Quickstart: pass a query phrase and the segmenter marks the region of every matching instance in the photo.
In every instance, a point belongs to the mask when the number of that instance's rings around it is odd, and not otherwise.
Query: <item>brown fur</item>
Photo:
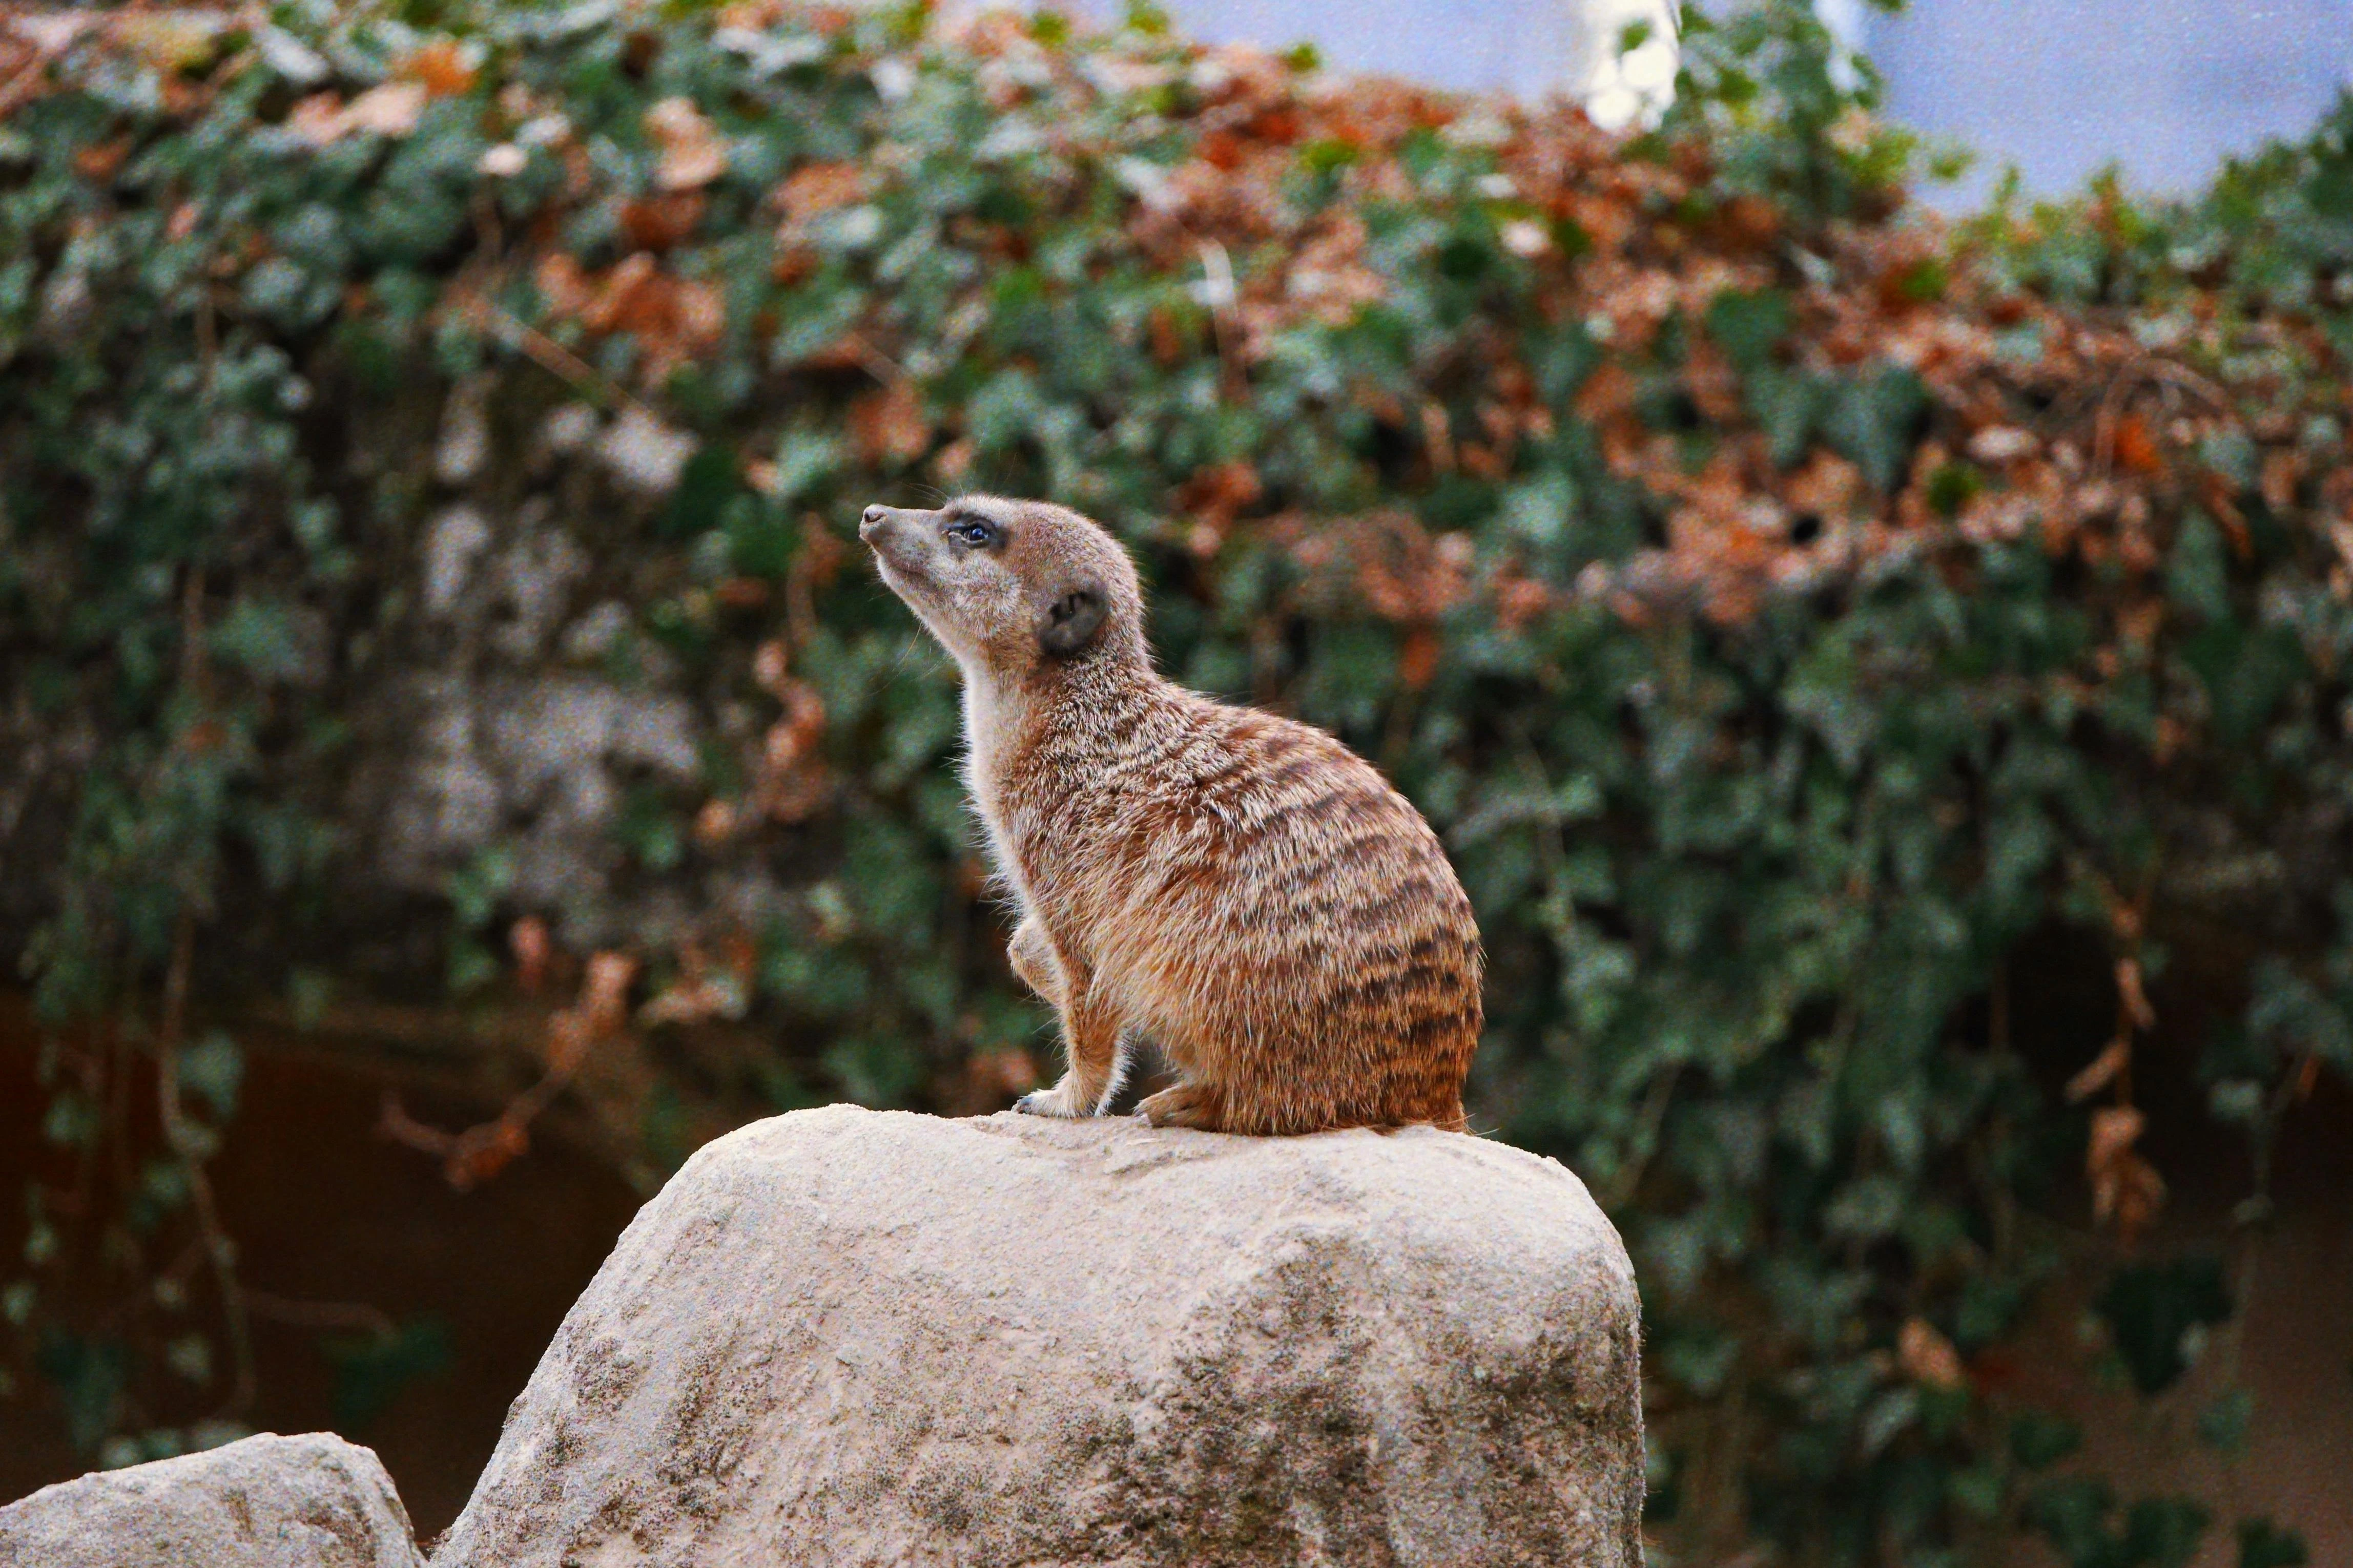
[[[870,507],[862,527],[883,577],[956,658],[964,672],[968,783],[997,863],[1023,913],[1008,949],[1014,970],[1060,1013],[1071,1066],[1059,1085],[1025,1098],[1021,1110],[1066,1117],[1101,1113],[1124,1077],[1131,1032],[1154,1038],[1181,1078],[1138,1108],[1154,1123],[1259,1134],[1420,1123],[1462,1129],[1461,1087],[1482,1028],[1482,953],[1471,907],[1430,827],[1376,770],[1323,731],[1262,712],[1223,705],[1166,682],[1150,668],[1137,575],[1121,546],[1087,518],[1046,503],[970,496],[933,511]],[[973,544],[955,531],[978,526],[993,537]]]

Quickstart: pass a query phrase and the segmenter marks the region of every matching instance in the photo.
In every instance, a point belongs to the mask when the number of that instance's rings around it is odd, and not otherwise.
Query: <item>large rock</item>
[[[964,1122],[839,1107],[765,1121],[705,1147],[640,1214],[570,1315],[519,1400],[472,1499],[435,1554],[436,1568],[598,1565],[970,1565],[1535,1564],[1630,1568],[1639,1563],[1642,1469],[1636,1291],[1622,1244],[1577,1180],[1552,1161],[1431,1129],[1270,1141],[1149,1129],[1129,1119],[1066,1122],[1005,1115]]]
[[[211,1450],[61,1482],[0,1510],[0,1568],[419,1568],[422,1563],[405,1510],[375,1452],[325,1433],[295,1436],[257,1436]]]

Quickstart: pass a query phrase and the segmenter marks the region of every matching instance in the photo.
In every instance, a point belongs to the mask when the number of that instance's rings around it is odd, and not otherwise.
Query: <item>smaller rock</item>
[[[260,1435],[205,1452],[89,1476],[50,1487],[0,1510],[0,1568],[423,1568],[410,1521],[375,1453],[327,1433],[292,1436]]]

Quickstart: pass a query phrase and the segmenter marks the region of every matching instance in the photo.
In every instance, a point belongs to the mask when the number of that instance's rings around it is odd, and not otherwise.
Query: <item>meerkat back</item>
[[[1156,676],[1145,647],[1141,588],[1124,550],[1092,521],[1046,504],[972,496],[929,512],[870,507],[861,528],[884,578],[956,658],[965,679],[970,783],[1000,867],[1024,912],[1009,950],[1016,972],[1059,1011],[1071,1067],[1060,1083],[1021,1102],[1037,1114],[1099,1114],[1117,1091],[1137,1034],[1158,1044],[1178,1080],[1138,1107],[1155,1124],[1250,1133],[1297,1133],[1346,1126],[1464,1125],[1461,1091],[1482,1027],[1482,959],[1472,911],[1435,835],[1409,802],[1335,738],[1302,723],[1196,696]]]

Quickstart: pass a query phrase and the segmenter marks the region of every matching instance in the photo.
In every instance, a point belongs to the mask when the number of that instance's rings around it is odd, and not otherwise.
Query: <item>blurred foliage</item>
[[[56,1187],[31,1190],[26,1249],[0,1298],[24,1365],[59,1388],[79,1441],[161,1426],[174,1377],[241,1408],[232,1371],[185,1343],[207,1311],[237,1351],[239,1284],[202,1178],[237,1100],[237,1016],[279,995],[302,1019],[369,994],[539,1006],[539,1098],[459,1138],[406,1129],[463,1181],[490,1178],[583,1062],[728,1023],[765,1044],[725,1068],[649,1046],[631,1125],[657,1171],[691,1146],[693,1104],[736,1115],[832,1097],[973,1110],[1022,1087],[1042,1017],[1008,975],[954,773],[955,685],[902,610],[849,565],[856,509],[936,486],[1051,495],[1111,522],[1146,567],[1164,665],[1193,686],[1297,711],[1378,760],[1441,828],[1480,911],[1493,977],[1475,1102],[1496,1134],[1573,1163],[1620,1221],[1645,1283],[1661,1540],[1699,1552],[1757,1540],[1797,1562],[1955,1563],[2031,1529],[2076,1568],[2186,1562],[2211,1522],[2186,1500],[2127,1498],[2063,1465],[2078,1435],[2000,1373],[2033,1304],[2086,1270],[2119,1367],[2145,1392],[2167,1387],[2233,1303],[2221,1262],[2132,1257],[2165,1192],[2143,1136],[2155,993],[2185,937],[2238,994],[2189,1085],[2253,1150],[2253,1234],[2276,1129],[2325,1070],[2353,1071],[2346,658],[2353,650],[2353,470],[2345,444],[2353,318],[2353,103],[2182,205],[2002,203],[1950,233],[1905,205],[1922,160],[1805,6],[1777,1],[1691,20],[1675,108],[1629,140],[1566,110],[1457,99],[1176,38],[1148,11],[1100,37],[997,15],[948,28],[915,7],[408,5],[365,12],[311,1],[256,13],[58,17],[12,41],[0,158],[0,702],[26,761],[0,810],[13,858],[46,824],[23,952],[51,1042],[47,1135],[80,1162],[84,1252],[145,1292],[94,1331],[68,1321]],[[695,905],[723,867],[766,866],[778,889],[757,920],[581,939],[585,916],[526,898],[502,846],[447,868],[432,952],[344,961],[370,872],[351,791],[383,679],[429,629],[424,542],[452,428],[487,419],[501,505],[575,414],[641,456],[657,505],[559,454],[554,486],[627,612],[578,644],[583,668],[754,719],[703,746],[698,787],[640,780],[610,812],[624,903]],[[2021,975],[2054,950],[2087,953],[2116,1022],[2044,1061],[2022,1048]],[[348,1362],[348,1397],[374,1399],[438,1361],[438,1341],[406,1339]],[[98,1155],[148,1137],[121,1107],[130,1082],[156,1088],[162,1142],[144,1166]],[[2300,1562],[2292,1531],[2243,1521],[2242,1564]],[[585,973],[571,1006],[529,1001]]]

